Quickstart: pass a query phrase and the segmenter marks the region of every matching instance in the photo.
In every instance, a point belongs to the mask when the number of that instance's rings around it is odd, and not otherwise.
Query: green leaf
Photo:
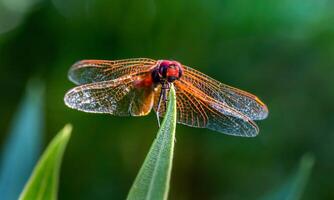
[[[27,86],[26,93],[16,112],[9,131],[8,138],[4,144],[3,153],[2,153],[0,169],[0,195],[1,199],[12,200],[17,200],[21,192],[31,173],[41,151],[41,144],[44,127],[44,114],[43,110],[44,100],[44,84],[37,80],[30,80]]]
[[[314,164],[314,158],[313,156],[309,154],[305,154],[302,158],[298,169],[296,173],[286,181],[287,182],[274,191],[265,196],[266,197],[261,198],[261,200],[297,200],[301,199],[303,193],[306,185],[308,181],[310,175]]]
[[[20,196],[19,200],[32,200],[30,199],[39,200],[56,200],[57,198],[58,183],[60,167],[63,155],[71,134],[72,126],[67,124],[55,137],[44,152],[40,159],[35,167],[33,172],[23,191]]]
[[[137,200],[154,200],[167,199],[168,195],[172,164],[173,157],[175,136],[176,122],[176,101],[175,92],[173,84],[170,89],[169,96],[167,111],[164,118],[161,126],[146,158],[129,192],[127,199],[132,200],[136,199]]]

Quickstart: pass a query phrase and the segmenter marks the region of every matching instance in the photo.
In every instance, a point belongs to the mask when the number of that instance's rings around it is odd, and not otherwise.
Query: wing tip
[[[107,112],[93,110],[85,109],[83,105],[84,105],[82,101],[81,102],[79,97],[75,95],[79,95],[77,89],[78,88],[73,88],[66,92],[66,93],[63,100],[64,100],[64,104],[71,109],[81,111],[87,113],[109,113]],[[78,87],[80,87],[79,85]]]
[[[247,132],[242,136],[245,137],[256,137],[259,133],[259,128],[255,122],[251,120],[248,120],[248,124],[253,127],[248,130],[252,130],[248,132]]]
[[[260,105],[261,110],[258,115],[254,120],[263,120],[267,118],[269,114],[269,110],[266,104],[257,97],[255,97],[255,101]]]
[[[94,67],[99,67],[99,65],[96,65],[96,62],[104,62],[104,60],[103,60],[85,59],[84,60],[80,60],[74,63],[70,68],[67,75],[69,80],[75,84],[78,85],[84,84],[89,82],[81,80],[81,76],[80,78],[82,72],[80,70],[81,68]]]
[[[63,100],[64,100],[64,104],[68,107],[72,109],[76,109],[74,105],[73,104],[73,99],[70,97],[72,97],[71,93],[72,94],[74,90],[74,88],[70,90],[66,92],[66,93]]]
[[[245,126],[245,129],[241,129],[239,130],[241,131],[237,132],[230,133],[222,132],[228,135],[243,137],[252,138],[252,137],[256,137],[259,133],[259,128],[255,122],[249,119],[247,121],[246,119],[247,129]]]

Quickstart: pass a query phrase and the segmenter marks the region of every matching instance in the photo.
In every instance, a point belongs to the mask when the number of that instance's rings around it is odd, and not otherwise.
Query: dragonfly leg
[[[163,99],[165,108],[165,112],[167,110],[167,106],[168,96],[167,98],[170,87],[170,83],[168,82],[162,85],[163,95]]]
[[[156,114],[158,125],[159,129],[160,127],[160,122],[159,115],[159,111],[157,111]]]
[[[160,112],[161,103],[163,96],[163,89],[161,89],[158,102],[157,107],[156,114],[158,123],[158,127],[160,127],[160,120],[159,116]]]
[[[168,83],[162,83],[161,89],[158,102],[157,107],[156,114],[159,128],[160,126],[160,120],[159,115],[160,117],[161,102],[163,101],[165,108],[164,108],[166,112],[167,107],[167,103],[168,99],[167,98],[167,94],[170,88],[170,83],[166,82]]]

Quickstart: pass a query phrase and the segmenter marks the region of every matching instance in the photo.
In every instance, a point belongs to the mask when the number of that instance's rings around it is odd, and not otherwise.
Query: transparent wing
[[[184,65],[184,73],[180,80],[182,82],[186,85],[195,87],[202,91],[204,94],[209,96],[216,100],[220,101],[221,103],[230,107],[242,113],[252,120],[261,120],[266,118],[268,114],[268,110],[266,106],[259,98],[254,95],[236,88],[226,85],[198,71]]]
[[[248,137],[253,137],[257,135],[259,130],[256,124],[250,119],[237,111],[225,106],[219,102],[215,102],[211,99],[204,99],[196,94],[201,91],[192,90],[185,85],[178,81],[175,81],[176,98],[177,108],[177,119],[178,123],[179,123],[193,127],[202,128],[207,128],[219,132],[230,135]],[[154,109],[156,112],[158,97],[159,99],[160,88],[155,92],[155,98]],[[161,103],[160,113],[160,117],[164,116],[165,110],[165,105]]]
[[[143,58],[135,58],[133,59],[128,59],[109,61],[111,60],[85,60],[79,61],[72,66],[69,71],[68,76],[71,81],[78,85],[97,82],[106,81],[116,79],[122,76],[127,75],[131,75],[145,73],[151,69],[156,65],[157,61],[151,59]]]
[[[152,88],[148,87],[135,87],[133,83],[138,77],[132,77],[122,77],[118,79],[89,84],[78,86],[74,88],[67,92],[64,98],[65,104],[71,108],[86,112],[97,113],[108,113],[113,115],[122,116],[140,116],[147,115],[150,111],[153,105],[153,101],[154,95]]]

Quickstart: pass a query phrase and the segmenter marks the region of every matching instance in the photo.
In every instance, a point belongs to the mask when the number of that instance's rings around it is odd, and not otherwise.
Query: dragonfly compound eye
[[[162,61],[159,66],[159,73],[162,78],[166,78],[167,76],[167,71],[170,65],[171,65],[170,61]]]
[[[159,69],[154,69],[151,74],[152,78],[154,83],[160,83],[161,81],[161,77],[159,71]]]

